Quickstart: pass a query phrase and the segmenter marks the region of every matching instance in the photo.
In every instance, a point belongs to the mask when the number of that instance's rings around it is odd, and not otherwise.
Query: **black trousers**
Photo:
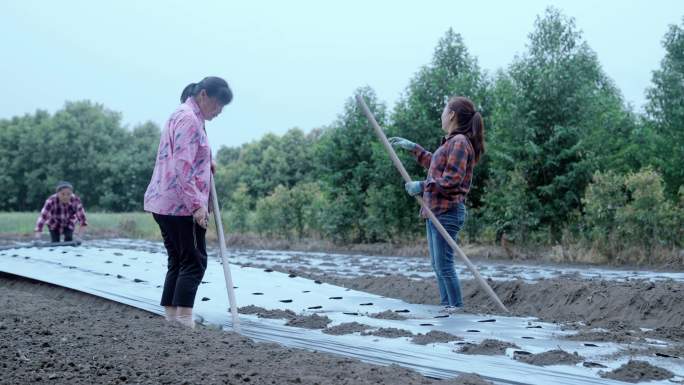
[[[192,216],[174,216],[153,214],[155,220],[159,225],[168,256],[168,266],[161,301],[161,306],[170,306],[193,307],[197,290],[207,266],[207,258],[205,238],[206,230],[195,223]]]
[[[61,234],[59,229],[55,230],[49,229],[50,234],[52,243],[56,243],[60,242],[60,236]],[[73,240],[73,230],[67,229],[69,228],[65,228],[61,230],[64,235],[64,242],[68,242]]]

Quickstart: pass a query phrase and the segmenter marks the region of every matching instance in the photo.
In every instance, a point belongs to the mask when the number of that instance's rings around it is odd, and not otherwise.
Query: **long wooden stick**
[[[430,209],[424,202],[421,196],[415,196],[415,198],[428,215],[429,219],[438,231],[465,264],[473,275],[480,286],[498,306],[503,312],[508,312],[508,310],[495,293],[482,277],[477,269],[463,252],[452,237],[448,233]],[[376,134],[389,154],[392,161],[404,180],[411,183],[411,179],[387,138],[363,99],[361,95],[356,95],[356,100],[371,124]]]
[[[220,213],[215,185],[213,175],[211,178],[211,199],[213,203],[213,209],[219,243],[220,256],[222,263],[225,280],[228,294],[233,330],[238,333],[240,332],[240,328],[236,302],[232,277],[228,262],[225,238],[222,221]]]

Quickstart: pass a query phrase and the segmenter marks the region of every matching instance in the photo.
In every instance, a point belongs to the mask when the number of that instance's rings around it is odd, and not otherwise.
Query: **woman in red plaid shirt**
[[[39,239],[45,224],[47,224],[51,237],[53,243],[60,242],[60,236],[64,234],[64,241],[72,241],[76,221],[80,223],[78,235],[80,237],[83,233],[87,225],[85,213],[83,206],[78,196],[73,193],[73,186],[68,182],[63,181],[58,183],[55,194],[51,195],[46,201],[37,220],[35,230],[35,238]]]
[[[466,216],[465,199],[470,189],[474,167],[485,150],[484,131],[484,124],[480,113],[476,111],[474,104],[467,98],[459,96],[450,98],[444,107],[441,117],[441,126],[446,135],[442,138],[440,147],[433,153],[428,152],[419,145],[403,138],[394,137],[389,140],[396,147],[409,150],[419,163],[428,170],[427,180],[406,183],[405,188],[411,196],[422,194],[423,200],[451,236],[456,240],[459,232],[463,227]],[[447,312],[459,311],[463,306],[459,280],[454,268],[453,251],[431,222],[426,220],[427,238],[433,268],[437,279],[441,302]],[[421,208],[421,216],[427,219],[427,215]]]

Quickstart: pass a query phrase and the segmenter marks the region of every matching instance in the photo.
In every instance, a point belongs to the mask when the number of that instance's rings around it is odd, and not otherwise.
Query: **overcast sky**
[[[628,101],[641,110],[645,91],[665,52],[660,44],[669,24],[680,24],[684,15],[684,0],[622,0],[420,1],[176,1],[70,1],[7,0],[0,2],[0,74],[1,78],[0,119],[44,109],[54,113],[68,100],[90,99],[123,114],[124,123],[130,127],[149,120],[162,125],[177,105],[182,87],[209,74],[226,78],[235,94],[234,100],[216,120],[206,124],[215,151],[221,145],[237,146],[271,132],[280,134],[295,126],[307,131],[332,123],[356,88],[367,84],[392,108],[416,71],[430,61],[437,40],[451,27],[463,37],[470,52],[478,58],[481,67],[491,72],[509,65],[516,54],[524,52],[535,19],[549,4],[560,8],[566,15],[574,17],[586,40],[597,53],[606,73],[614,80]]]

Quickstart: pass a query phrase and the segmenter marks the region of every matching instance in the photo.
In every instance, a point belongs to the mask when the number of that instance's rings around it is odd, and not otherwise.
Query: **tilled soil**
[[[434,380],[399,366],[382,367],[335,355],[292,349],[269,343],[258,343],[236,334],[202,327],[193,330],[165,322],[162,317],[83,293],[0,274],[0,384],[50,383],[55,384],[279,384],[295,383],[327,385],[333,384],[488,384],[478,377],[467,376],[447,381]]]

